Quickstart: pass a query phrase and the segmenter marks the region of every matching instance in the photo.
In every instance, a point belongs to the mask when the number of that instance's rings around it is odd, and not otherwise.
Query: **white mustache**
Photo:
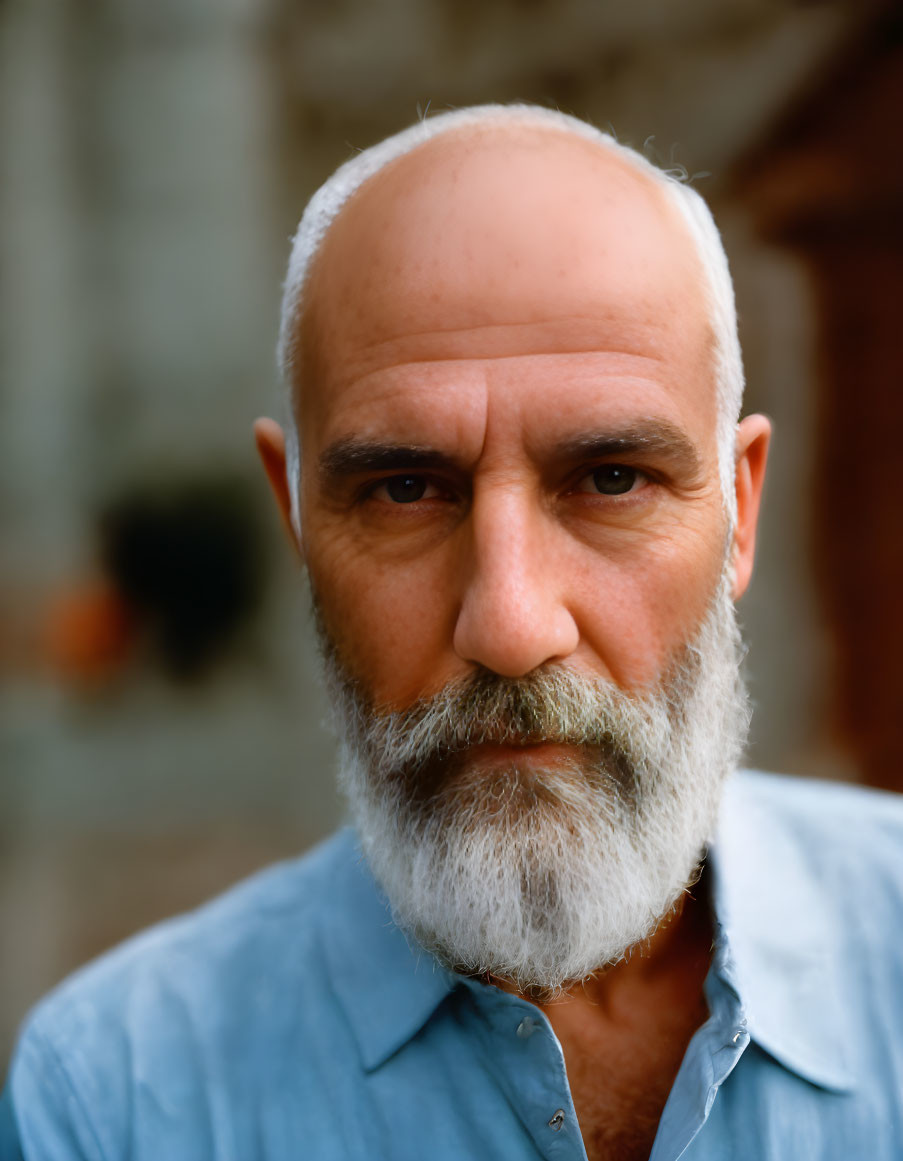
[[[525,746],[545,743],[601,749],[615,765],[619,756],[626,757],[652,730],[659,737],[674,726],[666,709],[681,699],[662,697],[660,689],[645,697],[623,691],[607,679],[595,678],[558,666],[538,671],[514,680],[484,671],[449,684],[436,694],[404,710],[380,713],[359,704],[355,719],[357,739],[376,772],[384,776],[391,770],[402,772],[407,780],[427,765],[447,760],[476,746],[488,744]],[[697,660],[689,652],[666,681],[671,691],[676,683],[692,683]]]

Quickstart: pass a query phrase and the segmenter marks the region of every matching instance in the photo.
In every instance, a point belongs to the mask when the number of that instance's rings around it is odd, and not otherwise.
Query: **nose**
[[[459,657],[506,677],[521,677],[547,662],[562,660],[576,650],[579,640],[579,628],[566,603],[567,567],[556,548],[554,530],[544,512],[518,496],[486,496],[475,498],[469,523],[471,538],[463,595],[454,631],[454,648]]]

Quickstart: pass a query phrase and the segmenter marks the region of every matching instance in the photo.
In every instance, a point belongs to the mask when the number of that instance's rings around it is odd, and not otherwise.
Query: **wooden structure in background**
[[[813,550],[816,575],[835,646],[835,719],[839,738],[852,752],[867,784],[903,791],[903,148],[903,13],[895,6],[871,6],[861,32],[832,70],[818,82],[738,168],[735,189],[766,238],[799,253],[812,275],[817,315],[818,419]]]

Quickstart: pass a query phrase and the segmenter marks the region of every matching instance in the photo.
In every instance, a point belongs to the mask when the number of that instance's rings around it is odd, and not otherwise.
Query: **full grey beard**
[[[655,686],[635,694],[560,666],[545,667],[517,680],[481,671],[400,712],[381,712],[345,671],[320,624],[325,674],[340,740],[340,778],[371,869],[388,897],[396,923],[453,970],[508,981],[520,991],[544,998],[620,959],[652,933],[694,879],[714,828],[725,776],[736,766],[745,741],[750,713],[739,669],[743,650],[725,578],[698,632]],[[571,747],[571,757],[548,763],[545,769],[504,761],[469,761],[468,748],[480,744],[530,744],[550,741]]]

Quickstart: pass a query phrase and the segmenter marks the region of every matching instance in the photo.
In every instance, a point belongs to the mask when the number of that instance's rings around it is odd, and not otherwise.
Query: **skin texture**
[[[713,595],[728,548],[737,597],[749,583],[769,433],[768,420],[752,415],[739,424],[737,443],[737,522],[730,545],[718,477],[715,386],[700,264],[682,222],[655,184],[603,150],[558,131],[508,127],[451,131],[393,163],[363,186],[339,215],[316,261],[294,344],[303,379],[295,401],[302,451],[301,549],[326,627],[345,665],[379,705],[399,709],[480,667],[514,678],[545,664],[567,665],[635,690],[652,683],[697,628]],[[690,903],[636,955],[546,1010],[562,1043],[589,1154],[645,1156],[688,1037],[706,1015],[701,990],[711,946],[707,910]],[[264,419],[256,427],[258,447],[288,528],[289,500],[281,431]],[[555,760],[546,746],[518,756],[522,762]],[[476,751],[475,769],[506,756]]]

